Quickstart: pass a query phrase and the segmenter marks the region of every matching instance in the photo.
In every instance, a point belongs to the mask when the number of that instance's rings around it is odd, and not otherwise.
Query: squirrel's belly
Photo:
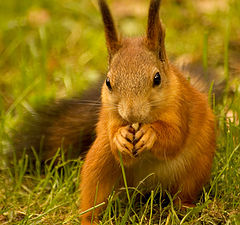
[[[154,156],[150,153],[145,153],[133,167],[128,169],[130,174],[128,183],[135,187],[139,186],[139,188],[147,189],[147,191],[151,190],[155,188],[160,184],[164,188],[170,187],[180,180],[186,172],[186,163],[188,163],[187,156],[183,154],[181,154],[175,158],[171,160],[159,160]]]

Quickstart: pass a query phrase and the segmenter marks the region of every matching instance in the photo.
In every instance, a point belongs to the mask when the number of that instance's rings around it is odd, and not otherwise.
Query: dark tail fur
[[[96,125],[101,102],[100,99],[100,94],[101,88],[99,84],[97,87],[88,91],[80,98],[74,98],[56,101],[56,102],[44,105],[37,109],[32,114],[28,113],[22,120],[17,129],[13,134],[12,143],[13,141],[13,150],[18,158],[22,155],[24,151],[33,159],[33,148],[38,155],[40,160],[44,161],[53,157],[61,146],[68,158],[75,158],[79,156],[83,156],[89,148],[95,137],[95,125]]]

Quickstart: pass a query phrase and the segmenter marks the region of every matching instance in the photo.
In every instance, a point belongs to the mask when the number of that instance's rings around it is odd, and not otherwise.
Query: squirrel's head
[[[114,24],[109,8],[104,0],[99,0],[99,4],[104,24],[107,47],[109,55],[109,70],[107,74],[106,80],[102,90],[102,99],[103,105],[115,112],[124,120],[129,123],[133,123],[137,122],[142,123],[149,122],[154,120],[154,112],[162,107],[162,111],[167,105],[167,97],[170,91],[171,72],[166,55],[164,42],[165,32],[159,18],[159,12],[160,0],[151,0],[148,15],[148,22],[146,36],[147,37],[119,39]]]

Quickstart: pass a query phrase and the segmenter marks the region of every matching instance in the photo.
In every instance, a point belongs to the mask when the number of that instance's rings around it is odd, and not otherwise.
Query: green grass
[[[63,158],[57,163],[51,163],[44,166],[45,175],[41,174],[40,163],[36,163],[36,168],[27,172],[27,164],[29,159],[25,157],[15,162],[12,169],[8,168],[5,156],[11,139],[10,132],[16,128],[17,122],[21,120],[25,111],[31,111],[34,107],[53,99],[76,95],[80,93],[101,76],[107,70],[107,55],[101,19],[97,7],[96,1],[82,0],[53,0],[25,1],[9,0],[0,2],[0,155],[0,224],[79,224],[79,175],[83,161],[78,160],[68,161]],[[127,224],[240,224],[240,127],[239,123],[240,111],[240,83],[238,79],[240,72],[240,37],[239,18],[240,4],[238,0],[230,0],[224,7],[217,10],[218,4],[212,8],[203,10],[196,4],[201,1],[184,0],[179,4],[172,0],[163,2],[161,13],[167,30],[166,43],[169,57],[174,60],[195,63],[204,69],[204,74],[217,73],[216,83],[221,80],[226,80],[226,85],[222,101],[213,101],[213,108],[217,118],[217,150],[210,184],[204,190],[196,208],[190,209],[184,213],[173,207],[171,199],[175,196],[169,196],[171,202],[165,207],[155,201],[158,197],[160,202],[164,201],[162,187],[157,187],[150,195],[148,199],[143,200],[138,190],[132,190],[129,186],[127,194],[125,190],[120,193],[113,193],[109,198],[107,209],[102,216],[102,223]],[[135,1],[135,9],[143,9],[143,13],[133,13],[131,17],[127,11],[112,8],[119,28],[126,36],[144,34],[148,1]],[[124,0],[125,9],[129,2]]]

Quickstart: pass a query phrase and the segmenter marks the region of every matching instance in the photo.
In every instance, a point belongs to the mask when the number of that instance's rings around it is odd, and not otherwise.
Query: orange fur
[[[106,36],[108,46],[115,46],[117,41],[120,48],[112,52],[110,47],[110,67],[107,75],[111,83],[110,90],[105,83],[102,88],[102,106],[97,127],[97,137],[86,157],[81,176],[81,211],[86,210],[102,202],[106,201],[113,188],[118,188],[122,182],[119,153],[121,153],[126,172],[128,185],[136,186],[150,174],[154,174],[145,180],[146,192],[160,184],[173,194],[179,192],[176,204],[180,202],[184,205],[191,205],[209,178],[215,149],[215,131],[214,116],[209,106],[206,95],[195,89],[184,77],[180,72],[169,63],[165,53],[164,42],[164,31],[158,17],[159,0],[152,0],[150,5],[147,38],[135,38],[120,40],[116,39],[116,33],[109,10],[107,11],[111,26],[104,20]],[[82,215],[82,225],[91,224],[92,215],[96,224],[101,207]],[[153,85],[154,76],[158,71],[161,75],[161,83],[158,87]],[[139,123],[140,127],[134,132],[131,126],[134,123]],[[100,7],[107,7],[104,1],[100,0]],[[114,37],[114,45],[111,44],[111,36]],[[109,34],[113,28],[113,35]]]

